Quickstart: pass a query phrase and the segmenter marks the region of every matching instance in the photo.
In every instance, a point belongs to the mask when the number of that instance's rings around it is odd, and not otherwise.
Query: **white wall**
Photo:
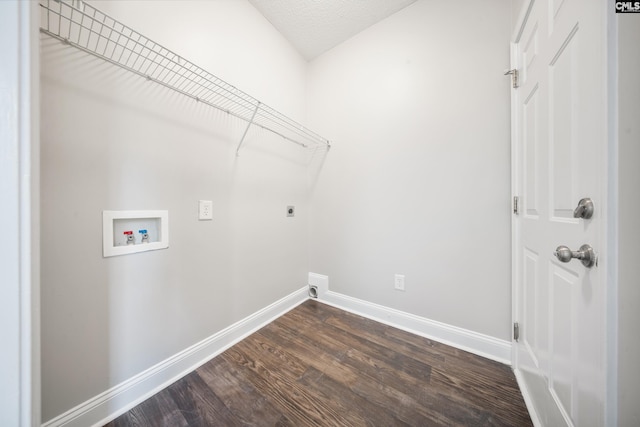
[[[246,124],[43,35],[41,43],[42,185],[42,361],[43,422],[49,420],[306,285],[308,268],[307,259],[306,153],[300,148],[264,131],[251,129],[239,158],[234,153]],[[139,1],[92,3],[146,35],[297,120],[302,120],[305,112],[306,64],[281,35],[246,1],[220,0],[213,2],[172,1],[156,2]],[[102,254],[102,210],[168,209],[170,221],[170,247],[164,250],[103,259]],[[214,221],[197,221],[197,200],[214,200]],[[286,205],[296,204],[296,218],[285,218]]]
[[[618,291],[619,304],[618,317],[618,340],[619,344],[618,361],[618,426],[640,426],[640,407],[637,402],[640,389],[640,368],[637,363],[640,350],[637,331],[640,324],[640,294],[638,261],[640,254],[638,243],[640,236],[637,217],[640,210],[640,170],[637,165],[640,160],[640,125],[638,121],[640,114],[640,83],[637,78],[640,73],[640,52],[637,47],[640,36],[640,27],[637,15],[618,15],[618,30],[619,52],[618,73],[619,94],[618,102],[619,124],[619,159],[618,164],[619,200]]]
[[[330,290],[509,341],[510,337],[510,168],[509,79],[502,74],[508,68],[511,8],[501,0],[456,2],[455,7],[446,2],[420,0],[323,55],[310,64],[308,96],[310,126],[334,142],[326,163],[319,162],[311,175],[310,270],[329,276]],[[393,273],[406,274],[406,292],[393,290]]]

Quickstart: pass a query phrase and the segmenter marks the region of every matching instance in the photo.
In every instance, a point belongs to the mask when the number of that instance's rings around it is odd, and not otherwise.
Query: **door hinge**
[[[513,199],[513,213],[517,215],[519,215],[520,211],[519,210],[519,196],[514,196]]]
[[[511,75],[512,77],[512,84],[513,88],[518,88],[519,86],[519,71],[516,69],[512,69],[505,72],[504,75]]]
[[[519,340],[520,332],[519,322],[514,322],[513,327],[513,337],[516,342]]]

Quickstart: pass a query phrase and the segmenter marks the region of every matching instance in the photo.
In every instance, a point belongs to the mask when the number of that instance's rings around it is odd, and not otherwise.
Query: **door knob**
[[[558,260],[565,263],[569,262],[573,258],[581,260],[582,264],[586,267],[591,268],[596,264],[596,256],[594,251],[592,247],[587,244],[583,244],[578,251],[573,251],[566,246],[562,245],[557,247],[554,253]]]
[[[592,199],[588,198],[582,198],[579,202],[573,214],[574,218],[578,218],[589,219],[593,216],[594,210],[594,205]]]

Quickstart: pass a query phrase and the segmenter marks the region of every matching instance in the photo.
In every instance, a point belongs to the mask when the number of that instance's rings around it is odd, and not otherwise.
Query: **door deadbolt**
[[[573,214],[574,218],[578,218],[589,219],[593,216],[594,210],[594,204],[591,198],[582,198],[579,202]]]
[[[573,251],[566,246],[562,245],[557,247],[554,253],[558,260],[562,262],[567,263],[573,259],[579,259],[585,267],[589,268],[593,267],[596,263],[596,256],[594,251],[592,247],[587,244],[583,244],[578,251]]]

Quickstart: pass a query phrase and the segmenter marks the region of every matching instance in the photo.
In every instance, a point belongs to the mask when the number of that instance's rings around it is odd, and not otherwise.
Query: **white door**
[[[553,253],[562,244],[576,252],[584,244],[591,245],[597,254],[604,254],[605,232],[604,214],[606,165],[606,8],[609,3],[598,0],[533,0],[527,20],[513,49],[512,61],[519,70],[519,87],[512,92],[514,115],[514,195],[519,196],[519,213],[514,216],[514,235],[515,321],[519,323],[520,336],[514,347],[514,363],[525,393],[529,395],[540,422],[545,426],[602,426],[605,422],[605,285],[603,259],[596,265],[587,268],[578,258],[562,263]],[[574,212],[580,200],[587,197],[593,200],[595,210],[591,219],[575,218]]]

